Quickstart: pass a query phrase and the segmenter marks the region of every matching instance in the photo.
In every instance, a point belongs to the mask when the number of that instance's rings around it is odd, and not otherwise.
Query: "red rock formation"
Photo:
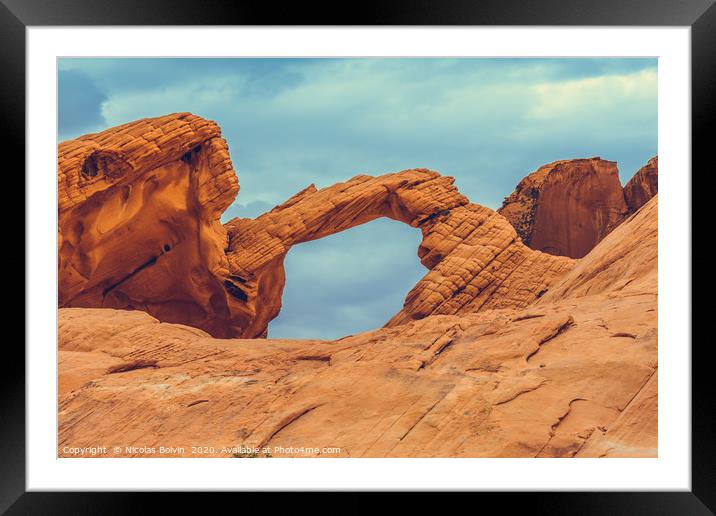
[[[572,260],[531,251],[517,239],[515,231],[505,219],[491,210],[469,202],[453,184],[453,179],[428,170],[416,169],[377,177],[357,176],[346,182],[318,190],[312,185],[257,219],[234,219],[225,225],[231,238],[227,253],[232,274],[230,278],[237,296],[245,301],[246,315],[237,318],[236,326],[244,328],[241,337],[265,336],[268,322],[279,314],[285,278],[282,262],[293,245],[327,236],[384,216],[421,228],[423,239],[417,254],[430,271],[407,295],[403,309],[387,323],[390,327],[430,315],[468,313],[493,308],[521,308],[544,293],[554,281],[572,267]]]
[[[226,293],[223,282],[228,272],[224,249],[227,243],[225,231],[219,220],[221,214],[233,201],[239,189],[226,144],[216,124],[185,112],[152,119],[145,119],[58,144],[59,225],[58,230],[59,266],[59,306],[126,308],[141,309],[164,321],[183,323],[202,328],[217,336],[227,336],[234,298]]]
[[[59,306],[142,309],[164,322],[177,322],[204,329],[216,337],[265,337],[268,322],[279,314],[284,281],[283,260],[292,245],[329,235],[384,216],[421,228],[424,237],[417,255],[430,271],[407,296],[403,309],[387,323],[394,326],[433,314],[460,314],[489,308],[525,306],[549,289],[549,285],[572,266],[572,260],[534,253],[521,243],[509,223],[491,210],[471,203],[453,186],[453,179],[421,168],[377,177],[363,176],[317,191],[313,185],[255,220],[235,219],[226,225],[229,240],[218,219],[238,192],[238,183],[217,125],[188,113],[145,119],[59,145]]]
[[[199,329],[161,323],[143,312],[93,309],[61,309],[59,313],[59,456],[67,456],[65,446],[120,446],[124,456],[160,456],[159,446],[184,447],[185,452],[171,454],[192,457],[191,446],[213,447],[212,456],[233,457],[255,456],[238,447],[268,447],[274,456],[289,456],[289,446],[314,447],[320,451],[294,454],[316,456],[326,447],[337,447],[339,457],[653,457],[657,456],[657,201],[656,197],[604,239],[569,272],[562,276],[537,302],[523,308],[491,309],[457,315],[437,315],[330,342],[275,340],[215,340]],[[132,442],[156,449],[145,454],[124,450]],[[273,213],[279,219],[286,206]]]
[[[509,220],[516,229],[523,242],[531,248],[555,255],[582,258],[626,216],[627,209],[619,179],[616,163],[596,158],[557,161],[543,166],[523,179],[512,194],[506,198],[498,212]]]
[[[565,298],[578,298],[608,292],[623,292],[634,289],[657,296],[658,279],[658,229],[657,225],[658,213],[656,196],[642,208],[645,213],[629,218],[599,244],[599,252],[592,252],[576,263],[575,267],[562,277],[537,304]]]
[[[624,194],[626,202],[631,213],[636,211],[658,193],[658,155],[649,160],[647,164],[638,171],[624,187]]]
[[[311,186],[257,219],[235,219],[223,227],[218,217],[234,198],[239,187],[217,125],[187,113],[143,120],[59,145],[59,297],[59,309],[58,455],[69,456],[68,448],[101,444],[122,449],[120,456],[194,456],[192,446],[210,447],[212,456],[255,456],[238,447],[269,447],[273,456],[294,455],[286,447],[337,448],[337,456],[538,457],[657,456],[657,197],[650,200],[579,261],[529,250],[505,218],[464,198],[448,178],[427,170],[410,170],[378,177],[361,176],[319,191]],[[417,254],[430,272],[409,292],[403,309],[382,329],[333,341],[212,339],[216,336],[261,336],[278,311],[284,282],[283,260],[292,245],[329,235],[384,216],[421,228],[423,239]],[[585,216],[593,188],[611,194],[613,164],[596,159],[553,163],[525,179],[504,210],[530,243],[547,246],[583,244],[580,236],[564,228],[553,244],[544,239],[543,230],[560,222],[551,202],[596,236],[613,225],[614,204],[596,206],[597,222]],[[145,454],[126,449],[136,442],[150,450]],[[159,452],[159,446],[174,448],[171,454]]]
[[[512,194],[506,198],[498,212],[507,218],[516,229],[523,242],[531,248],[552,254],[581,258],[612,230],[654,196],[657,192],[658,158],[654,157],[621,189],[616,164],[596,158],[559,161],[545,165],[523,179]]]

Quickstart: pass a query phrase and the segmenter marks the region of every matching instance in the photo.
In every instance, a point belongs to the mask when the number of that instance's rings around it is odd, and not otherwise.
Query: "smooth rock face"
[[[533,304],[519,308],[484,309],[478,313],[436,315],[334,341],[246,340],[215,340],[203,331],[186,326],[162,323],[142,312],[101,309],[61,309],[59,313],[59,456],[68,456],[67,446],[122,446],[122,456],[193,456],[191,446],[214,447],[209,456],[250,456],[230,446],[269,447],[273,456],[420,457],[656,457],[657,448],[657,197],[605,238]],[[161,454],[158,447],[184,447],[184,451]],[[146,454],[124,448],[130,445],[149,447]],[[296,453],[288,447],[316,447]],[[335,454],[322,451],[328,447],[339,449]]]
[[[647,164],[638,171],[624,187],[624,194],[626,202],[631,213],[636,211],[658,193],[658,155],[649,160]]]
[[[658,229],[657,225],[658,213],[657,195],[640,210],[620,225],[598,245],[599,252],[591,252],[584,258],[576,262],[575,267],[562,277],[535,305],[565,298],[581,298],[585,296],[610,292],[615,296],[634,288],[657,296],[658,276]]]
[[[616,163],[597,158],[557,161],[543,166],[523,179],[512,194],[506,198],[498,213],[506,217],[515,228],[523,242],[531,248],[550,254],[580,258],[587,254],[598,242],[624,219],[628,212],[618,174]]]
[[[257,219],[234,219],[226,224],[230,242],[227,250],[232,286],[238,299],[245,302],[245,316],[236,318],[236,326],[244,329],[239,336],[252,338],[265,335],[269,321],[278,315],[285,281],[284,258],[293,245],[327,236],[381,217],[388,217],[421,229],[423,238],[417,255],[430,272],[407,294],[403,309],[386,324],[394,326],[432,315],[449,315],[476,312],[493,308],[517,308],[526,306],[547,291],[550,285],[573,266],[573,260],[532,251],[520,242],[513,227],[501,216],[489,209],[469,202],[453,184],[453,179],[425,169],[416,169],[375,177],[362,175],[319,191],[312,185]]]
[[[228,273],[226,255],[227,235],[219,220],[222,213],[234,201],[239,189],[226,144],[216,124],[187,113],[141,120],[58,144],[59,228],[59,307],[95,307],[141,309],[164,321],[185,323],[202,328],[217,336],[229,336],[233,297],[226,292],[223,283]]]
[[[498,212],[507,218],[516,229],[523,242],[531,248],[556,255],[580,258],[587,253],[612,230],[658,193],[658,157],[654,156],[635,175],[622,190],[615,163],[596,158],[559,161],[545,165],[523,179],[512,194],[506,198]]]

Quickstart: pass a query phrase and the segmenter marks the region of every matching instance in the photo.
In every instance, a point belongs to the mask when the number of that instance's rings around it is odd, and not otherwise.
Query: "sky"
[[[636,58],[543,59],[531,58],[233,59],[75,58],[58,61],[58,139],[62,141],[141,118],[188,111],[217,122],[226,138],[241,187],[237,200],[221,218],[256,217],[313,182],[319,189],[362,173],[377,175],[421,166],[455,177],[455,184],[471,201],[496,209],[522,178],[544,164],[560,159],[598,156],[617,162],[623,184],[657,152],[657,60]],[[386,218],[335,235],[293,247],[285,261],[287,277],[281,314],[269,325],[269,338],[336,338],[380,327],[401,308],[406,294],[427,271],[418,261],[419,230]]]

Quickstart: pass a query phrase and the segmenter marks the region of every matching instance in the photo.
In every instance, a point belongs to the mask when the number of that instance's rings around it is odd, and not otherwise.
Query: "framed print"
[[[703,347],[691,341],[692,168],[705,168],[706,132],[713,110],[715,9],[711,2],[540,3],[375,4],[348,19],[302,7],[276,13],[252,3],[23,2],[6,1],[2,7],[3,104],[9,149],[24,149],[26,205],[26,350],[11,363],[26,363],[4,377],[4,474],[2,508],[10,514],[92,511],[126,511],[140,496],[127,491],[530,491],[518,500],[560,511],[710,514],[713,509],[713,429],[706,423],[712,405]]]

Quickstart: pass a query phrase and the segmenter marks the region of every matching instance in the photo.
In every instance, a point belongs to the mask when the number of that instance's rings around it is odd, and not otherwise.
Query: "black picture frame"
[[[25,127],[25,31],[27,26],[140,25],[548,25],[691,26],[692,87],[692,168],[706,173],[714,167],[708,129],[713,123],[716,103],[716,8],[713,0],[444,0],[438,3],[427,0],[361,1],[349,9],[345,3],[322,4],[293,3],[283,6],[252,0],[0,0],[0,97],[3,143],[19,161],[14,170],[24,170]],[[692,491],[686,492],[538,493],[480,494],[495,499],[506,511],[528,505],[532,512],[583,514],[713,514],[716,509],[716,434],[711,423],[714,395],[708,340],[692,344]],[[13,338],[5,343],[5,367],[0,375],[2,423],[0,427],[0,513],[18,514],[123,514],[145,506],[157,496],[165,512],[187,501],[179,494],[25,492],[25,355]],[[223,504],[223,495],[203,508]],[[352,509],[372,508],[357,502]],[[685,179],[694,177],[691,171],[683,171]],[[422,504],[420,496],[412,499]],[[25,192],[24,182],[18,186]]]

